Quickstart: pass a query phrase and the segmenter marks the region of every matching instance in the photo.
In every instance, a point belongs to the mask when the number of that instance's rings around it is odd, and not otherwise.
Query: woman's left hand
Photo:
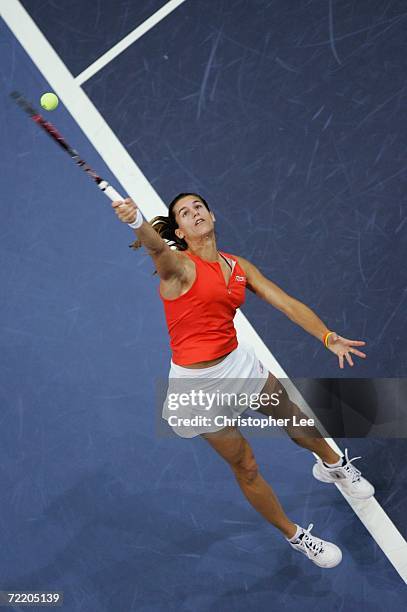
[[[366,358],[366,354],[353,347],[358,346],[362,346],[367,343],[363,341],[352,340],[344,338],[333,332],[328,338],[328,349],[337,355],[339,360],[339,366],[342,370],[344,367],[344,356],[349,364],[352,368],[354,364],[352,360],[351,353],[360,357]]]

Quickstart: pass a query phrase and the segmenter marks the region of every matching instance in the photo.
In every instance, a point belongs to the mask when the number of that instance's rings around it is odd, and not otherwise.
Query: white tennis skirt
[[[230,419],[239,415],[257,401],[268,377],[268,371],[257,357],[254,350],[251,346],[240,343],[222,362],[209,367],[196,369],[180,366],[171,361],[167,394],[163,406],[162,415],[176,434],[182,437],[189,438],[205,433],[219,431],[230,424]]]

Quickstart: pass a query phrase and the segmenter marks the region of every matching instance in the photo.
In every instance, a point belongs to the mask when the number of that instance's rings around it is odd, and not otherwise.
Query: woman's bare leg
[[[207,441],[230,466],[244,495],[252,506],[269,522],[277,528],[288,538],[292,538],[296,532],[296,526],[286,515],[279,501],[270,485],[260,475],[253,452],[249,444],[236,427],[226,427],[220,431],[213,433],[201,434]]]
[[[314,452],[325,462],[331,464],[338,462],[340,457],[329,445],[316,427],[309,426],[305,427],[291,426],[284,427],[284,428],[293,441],[300,446]],[[268,379],[261,393],[266,393],[270,396],[274,393],[278,393],[279,403],[277,406],[269,405],[260,407],[258,411],[268,416],[272,416],[276,418],[286,418],[291,419],[295,414],[298,422],[300,418],[309,418],[301,411],[298,406],[291,401],[286,390],[282,384],[273,374],[269,373]]]

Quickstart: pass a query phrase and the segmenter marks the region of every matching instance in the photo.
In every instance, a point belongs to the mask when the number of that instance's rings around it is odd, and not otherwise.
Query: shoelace
[[[356,466],[351,465],[351,462],[358,459],[361,459],[361,457],[355,457],[351,459],[348,458],[348,449],[345,449],[345,455],[346,463],[343,467],[343,468],[351,478],[352,482],[352,483],[360,481],[361,471],[354,467]]]
[[[323,552],[324,550],[323,546],[323,542],[312,535],[310,533],[313,527],[312,522],[305,531],[303,528],[303,536],[299,543],[303,543],[306,548],[312,553],[316,556],[318,554]]]

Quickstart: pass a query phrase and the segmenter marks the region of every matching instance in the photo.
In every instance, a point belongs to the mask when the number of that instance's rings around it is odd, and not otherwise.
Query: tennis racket
[[[10,95],[15,101],[31,118],[35,123],[39,126],[64,150],[65,150],[78,166],[82,168],[87,174],[97,185],[102,192],[112,201],[125,200],[109,183],[98,175],[80,156],[78,152],[71,147],[55,127],[54,125],[44,119],[32,105],[17,91],[13,91]]]

